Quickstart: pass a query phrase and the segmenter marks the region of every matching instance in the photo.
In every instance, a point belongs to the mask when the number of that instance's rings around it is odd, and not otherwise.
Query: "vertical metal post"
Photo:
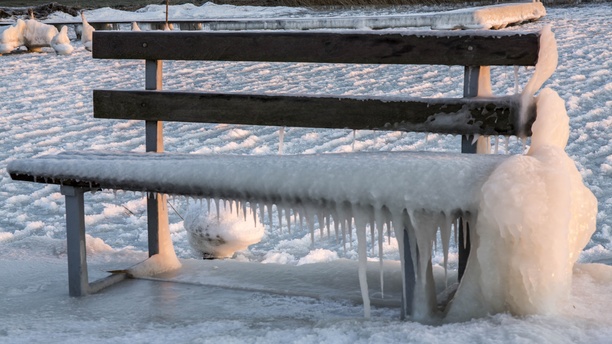
[[[61,186],[61,193],[65,196],[66,210],[67,251],[69,282],[69,296],[83,296],[88,293],[89,287],[86,254],[85,229],[84,206],[84,188],[68,186]]]
[[[478,91],[480,70],[480,66],[465,66],[464,73],[464,83],[463,94],[464,98],[470,98],[478,96]],[[462,135],[461,152],[464,153],[476,153],[476,142],[474,142],[474,135]]]
[[[167,218],[167,214],[166,201],[166,197],[161,194],[155,194],[149,193],[147,197],[148,236],[149,257],[159,253],[159,234],[160,227],[160,222]],[[160,121],[145,121],[145,143],[147,152],[163,152],[163,123]],[[162,90],[162,66],[163,64],[161,60],[146,60],[145,65],[145,90]]]
[[[412,315],[413,309],[415,286],[416,288],[416,272],[414,268],[414,263],[412,258],[409,234],[407,229],[404,229],[403,234],[403,257],[404,262],[403,266],[404,278],[402,300],[401,319],[404,320],[407,315]],[[417,256],[418,258],[418,251]]]
[[[469,227],[465,228],[466,234],[464,242],[464,234],[463,222],[460,218],[458,232],[459,237],[458,244],[458,278],[461,279],[465,270],[471,247],[469,240]],[[480,66],[465,66],[464,73],[464,88],[463,92],[464,98],[476,97],[478,93],[480,70]],[[477,153],[477,143],[474,139],[474,135],[463,135],[461,143],[461,152],[466,153],[473,154]]]

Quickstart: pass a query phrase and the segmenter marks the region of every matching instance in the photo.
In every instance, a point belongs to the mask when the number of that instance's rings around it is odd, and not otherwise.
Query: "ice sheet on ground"
[[[355,260],[339,259],[331,262],[298,265],[274,264],[263,264],[230,260],[185,260],[181,269],[152,277],[151,280],[162,280],[206,286],[212,286],[247,291],[266,292],[281,295],[306,296],[316,299],[347,300],[359,305],[362,301],[357,271],[359,266]],[[399,307],[401,298],[401,271],[398,261],[385,263],[384,273],[386,289],[382,298],[380,289],[376,287],[379,281],[379,267],[377,262],[368,262],[368,276],[369,284],[373,286],[370,290],[370,296],[373,305],[378,306]]]

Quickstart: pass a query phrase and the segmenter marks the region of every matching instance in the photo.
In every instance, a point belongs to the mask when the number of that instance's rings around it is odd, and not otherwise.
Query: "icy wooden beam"
[[[491,32],[473,31],[445,32],[422,31],[397,33],[359,32],[352,31],[336,32],[177,32],[157,31],[139,32],[95,31],[94,35],[93,58],[175,60],[256,61],[273,62],[354,63],[379,64],[426,64],[471,66],[504,65],[533,65],[537,62],[539,47],[539,33],[513,32]]]
[[[414,152],[390,152],[255,156],[157,153],[105,152],[88,151],[84,152],[67,152],[56,155],[11,161],[6,169],[13,179],[55,184],[130,191],[152,192],[259,202],[284,202],[295,204],[337,205],[346,203],[363,205],[376,204],[392,209],[424,208],[433,211],[439,210],[448,213],[458,209],[476,212],[478,203],[478,193],[487,176],[502,162],[511,157],[504,155],[487,155],[452,153]]]
[[[491,99],[483,98],[441,98],[429,99],[413,98],[317,96],[299,95],[294,96],[286,95],[235,94],[172,92],[166,91],[124,91],[94,90],[94,117],[99,118],[122,119],[132,120],[196,122],[275,126],[367,130],[397,130],[417,132],[431,132],[455,134],[515,135],[519,132],[518,123],[520,105],[518,97],[507,97]],[[530,134],[535,112],[533,107],[523,131]]]

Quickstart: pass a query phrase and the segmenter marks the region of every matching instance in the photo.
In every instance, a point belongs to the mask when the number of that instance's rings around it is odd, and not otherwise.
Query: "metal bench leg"
[[[87,295],[89,288],[86,254],[85,229],[84,208],[84,194],[85,190],[83,188],[68,186],[61,186],[61,193],[65,196],[66,210],[67,248],[68,263],[69,285],[69,292],[70,296],[82,296]]]
[[[404,274],[402,300],[401,319],[404,320],[407,316],[411,316],[413,312],[413,305],[416,282],[416,271],[415,271],[412,257],[412,253],[408,231],[404,228],[403,235],[403,264]],[[418,258],[418,251],[417,256]]]

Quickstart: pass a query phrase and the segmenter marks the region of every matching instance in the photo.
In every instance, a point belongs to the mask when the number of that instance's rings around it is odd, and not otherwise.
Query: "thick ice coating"
[[[448,314],[449,320],[464,320],[493,313],[508,312],[519,315],[556,313],[561,310],[570,293],[573,265],[596,228],[597,200],[589,189],[584,186],[581,176],[574,163],[564,151],[569,133],[569,122],[562,99],[552,90],[544,89],[537,98],[538,116],[533,128],[532,145],[527,155],[513,157],[499,165],[483,186],[475,229],[472,235],[472,251],[465,274]]]

